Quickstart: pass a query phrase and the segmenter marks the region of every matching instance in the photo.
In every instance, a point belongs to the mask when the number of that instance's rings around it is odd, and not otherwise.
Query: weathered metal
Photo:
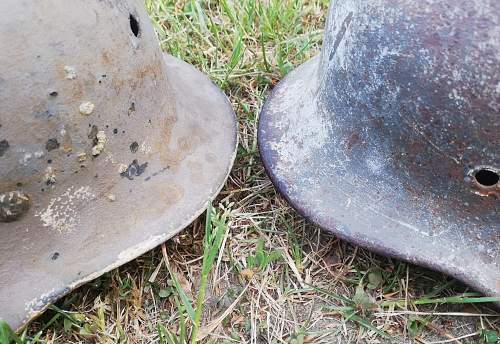
[[[201,73],[189,65],[161,52],[148,17],[138,0],[56,0],[34,1],[2,0],[0,8],[0,152],[0,317],[17,329],[44,310],[48,304],[80,285],[144,253],[177,233],[201,213],[222,187],[234,159],[237,139],[235,117],[227,98]]]
[[[259,147],[266,170],[277,188],[298,212],[313,222],[344,239],[376,251],[450,274],[489,296],[500,294],[500,136],[500,2],[491,0],[380,0],[374,1],[336,0],[331,2],[321,54],[290,73],[275,89],[262,110],[258,131]]]

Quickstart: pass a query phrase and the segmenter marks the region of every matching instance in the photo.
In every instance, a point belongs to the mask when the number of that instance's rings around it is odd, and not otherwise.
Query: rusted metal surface
[[[500,295],[500,184],[498,180],[500,163],[500,2],[491,0],[426,0],[422,1],[398,0],[385,1],[338,0],[331,3],[322,53],[295,70],[277,86],[267,101],[261,114],[258,133],[260,151],[267,171],[276,187],[301,214],[313,222],[347,240],[379,252],[445,272],[489,295]]]
[[[201,213],[222,187],[234,159],[237,139],[235,116],[227,99],[205,76],[188,64],[161,53],[148,17],[139,1],[56,0],[36,1],[2,0],[0,4],[2,19],[0,26],[0,209],[0,317],[17,329],[44,310],[47,305],[74,288],[144,253],[177,233]]]

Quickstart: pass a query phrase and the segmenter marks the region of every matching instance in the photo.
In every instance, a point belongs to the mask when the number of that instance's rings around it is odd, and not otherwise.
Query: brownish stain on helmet
[[[296,69],[278,85],[266,103],[260,117],[258,134],[260,151],[267,171],[276,187],[299,212],[313,222],[347,240],[385,254],[448,273],[489,295],[500,295],[500,3],[496,1],[399,0],[388,1],[332,0],[326,27],[322,54]]]
[[[201,213],[222,187],[234,160],[237,138],[235,117],[227,98],[201,73],[186,63],[161,53],[148,17],[138,0],[74,0],[26,1],[6,0],[0,3],[2,18],[0,27],[0,194],[0,317],[17,329],[45,309],[48,304],[74,288],[138,256],[174,235]]]

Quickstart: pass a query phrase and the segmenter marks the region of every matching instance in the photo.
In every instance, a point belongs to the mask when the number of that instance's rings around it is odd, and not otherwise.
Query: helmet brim
[[[367,146],[355,132],[348,135],[340,123],[331,120],[334,115],[325,110],[325,102],[335,102],[335,99],[325,99],[317,90],[323,80],[319,72],[321,57],[317,56],[294,70],[277,85],[266,102],[260,115],[258,129],[258,145],[265,168],[275,187],[300,214],[313,223],[345,240],[377,252],[446,273],[488,295],[500,295],[500,258],[498,241],[482,241],[478,239],[498,235],[500,221],[498,212],[491,206],[481,218],[469,216],[464,220],[455,216],[454,209],[436,209],[431,199],[415,196],[395,174],[391,176],[390,164],[386,163],[390,157],[384,156],[385,152],[374,150],[364,155],[362,160],[356,154],[355,145]]]
[[[0,316],[13,328],[18,329],[43,312],[49,304],[81,285],[145,253],[178,233],[202,213],[223,187],[235,159],[237,140],[237,127],[235,115],[227,98],[206,76],[187,63],[165,54],[166,72],[174,102],[165,111],[175,113],[175,120],[168,122],[146,146],[137,143],[138,161],[126,167],[135,171],[119,171],[119,157],[102,153],[100,159],[106,160],[109,171],[100,171],[93,185],[83,185],[77,176],[59,194],[54,196],[50,204],[34,209],[20,221],[2,224],[0,246],[2,257],[0,261]],[[71,230],[59,231],[40,225],[64,219],[56,213],[64,213],[71,225]]]

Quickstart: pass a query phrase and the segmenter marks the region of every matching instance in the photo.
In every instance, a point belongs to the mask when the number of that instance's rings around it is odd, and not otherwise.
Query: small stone
[[[64,69],[66,75],[66,79],[72,80],[77,78],[77,73],[75,68],[70,66],[65,66]]]
[[[89,116],[93,111],[95,107],[93,103],[86,101],[88,102],[84,102],[79,106],[79,110],[82,115]]]
[[[118,169],[119,174],[121,174],[127,171],[128,170],[128,166],[124,164],[119,164]]]
[[[77,157],[78,162],[82,162],[86,161],[87,157],[87,154],[84,152],[82,152],[78,154]]]
[[[97,156],[100,155],[104,148],[104,144],[100,143],[99,142],[96,146],[92,147],[92,152],[91,152],[93,156]]]
[[[98,131],[96,135],[96,137],[98,141],[98,143],[104,143],[102,144],[106,143],[107,139],[106,135],[104,131]]]
[[[96,135],[97,143],[93,148],[92,146],[92,155],[95,156],[100,155],[104,148],[104,146],[107,141],[106,135],[104,131],[98,131]]]
[[[0,222],[11,222],[19,220],[30,208],[30,199],[28,195],[22,192],[18,191],[12,191],[10,192],[0,193]]]
[[[112,202],[116,201],[116,196],[113,194],[109,194],[108,193],[107,198],[110,202]]]

